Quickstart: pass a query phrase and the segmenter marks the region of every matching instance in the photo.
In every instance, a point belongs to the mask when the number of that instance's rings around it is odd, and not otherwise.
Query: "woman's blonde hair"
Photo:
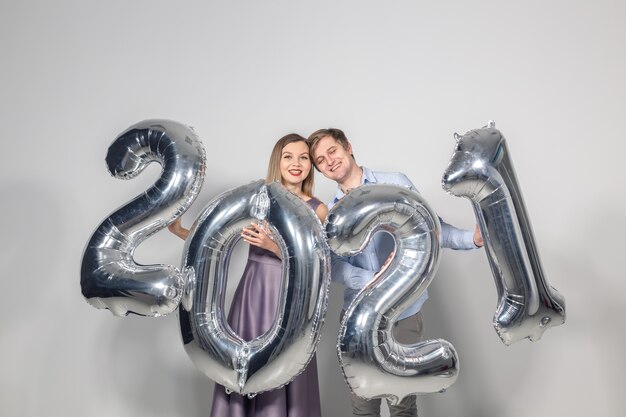
[[[303,142],[308,146],[306,139],[298,134],[292,133],[283,137],[277,141],[272,150],[268,166],[266,181],[268,184],[275,181],[282,182],[282,178],[280,170],[280,163],[282,156],[282,151],[284,147],[291,143],[298,142]],[[314,175],[314,171],[312,168],[302,183],[302,190],[304,194],[310,197],[313,197]]]

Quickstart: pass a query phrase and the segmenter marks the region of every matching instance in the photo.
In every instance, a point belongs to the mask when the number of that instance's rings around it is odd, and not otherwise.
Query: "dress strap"
[[[316,211],[320,204],[322,204],[322,202],[318,199],[315,197],[313,197],[307,201],[306,202],[307,205],[314,211]]]

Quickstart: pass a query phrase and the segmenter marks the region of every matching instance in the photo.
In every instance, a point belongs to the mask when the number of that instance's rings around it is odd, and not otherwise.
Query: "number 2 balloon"
[[[109,309],[114,315],[123,316],[129,313],[151,316],[167,315],[176,309],[182,297],[184,284],[182,274],[177,268],[169,265],[139,265],[133,259],[133,252],[140,243],[171,223],[189,207],[198,195],[204,178],[205,166],[205,154],[201,142],[192,129],[177,122],[165,120],[146,120],[131,127],[117,137],[109,147],[106,162],[110,173],[117,178],[129,179],[139,175],[150,162],[157,161],[163,166],[161,176],[154,185],[131,201],[114,212],[100,224],[89,240],[83,254],[81,270],[81,284],[83,296],[95,307]]]

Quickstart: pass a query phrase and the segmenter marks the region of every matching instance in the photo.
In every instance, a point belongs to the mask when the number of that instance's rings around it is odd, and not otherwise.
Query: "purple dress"
[[[250,246],[248,259],[243,275],[235,292],[228,319],[229,325],[242,339],[249,341],[269,330],[275,321],[279,298],[282,274],[282,264],[280,259],[270,252],[255,246]],[[306,369],[289,384],[279,389],[261,393],[251,399],[236,393],[226,394],[224,387],[216,384],[213,397],[211,417],[321,417],[321,412],[316,359],[314,355]],[[321,203],[318,199],[313,198],[305,203],[315,211]]]

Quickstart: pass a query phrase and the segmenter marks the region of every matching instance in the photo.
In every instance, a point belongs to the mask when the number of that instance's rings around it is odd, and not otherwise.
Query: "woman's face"
[[[309,149],[305,142],[299,141],[287,144],[282,150],[280,162],[280,169],[283,185],[301,185],[303,181],[307,178],[311,170],[311,163],[309,155]]]

